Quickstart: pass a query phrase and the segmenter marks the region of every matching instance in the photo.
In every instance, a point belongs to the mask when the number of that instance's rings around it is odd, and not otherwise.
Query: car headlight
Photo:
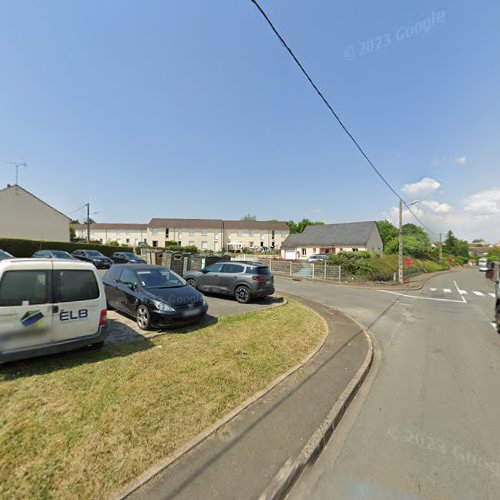
[[[153,300],[154,305],[156,308],[157,309],[164,312],[175,312],[175,309],[173,308],[169,305],[163,302],[155,300]]]

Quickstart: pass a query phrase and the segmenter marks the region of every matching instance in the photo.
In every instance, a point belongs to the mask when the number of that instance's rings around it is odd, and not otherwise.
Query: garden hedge
[[[16,257],[31,257],[36,251],[45,249],[58,250],[63,250],[71,253],[75,250],[80,249],[97,250],[107,256],[111,256],[112,253],[118,251],[133,251],[134,249],[130,247],[105,245],[101,245],[94,243],[89,244],[81,242],[58,242],[31,240],[17,239],[0,238],[0,249],[7,251]]]

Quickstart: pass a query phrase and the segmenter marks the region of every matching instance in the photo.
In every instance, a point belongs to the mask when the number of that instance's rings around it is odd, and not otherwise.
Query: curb
[[[311,465],[315,462],[321,453],[335,430],[339,424],[348,407],[364,381],[373,363],[373,343],[370,335],[367,329],[357,321],[346,315],[350,319],[360,326],[364,333],[368,343],[368,352],[363,363],[352,380],[344,390],[334,406],[303,448],[295,460],[290,459],[286,461],[276,476],[269,484],[259,497],[259,500],[279,500],[284,499],[306,466]]]
[[[183,445],[171,455],[153,466],[116,493],[109,496],[113,499],[125,499],[153,479],[165,469],[178,460],[209,437],[251,405],[264,396],[286,379],[300,369],[314,356],[318,353],[323,346],[330,333],[328,326],[324,318],[317,312],[303,303],[301,303],[320,318],[325,328],[325,333],[318,345],[297,364],[273,380],[269,385],[246,400],[226,415]],[[284,296],[285,302],[274,307],[284,306],[289,302]],[[263,311],[254,311],[258,313]]]

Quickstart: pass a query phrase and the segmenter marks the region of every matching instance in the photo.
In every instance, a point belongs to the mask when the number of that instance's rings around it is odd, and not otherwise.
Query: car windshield
[[[86,251],[86,254],[91,257],[104,257],[104,255],[98,251],[92,250],[88,250],[90,251]]]
[[[138,256],[131,252],[123,252],[123,255],[129,258],[139,258]]]
[[[168,269],[146,269],[148,270],[135,271],[142,286],[147,289],[170,288],[183,286],[187,285],[186,281],[174,272]]]
[[[63,259],[73,259],[73,257],[71,255],[64,251],[52,251],[52,256],[53,254],[54,258]]]

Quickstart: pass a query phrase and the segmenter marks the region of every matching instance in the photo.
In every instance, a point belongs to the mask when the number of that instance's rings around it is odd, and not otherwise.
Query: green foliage
[[[107,244],[109,246],[114,246],[116,247],[121,245],[116,241],[108,241]]]
[[[44,249],[63,250],[70,253],[78,249],[97,250],[107,256],[111,256],[112,253],[116,251],[116,247],[109,245],[102,245],[94,243],[89,244],[82,242],[56,242],[18,239],[8,239],[0,238],[0,247],[16,257],[31,257],[36,251]],[[133,248],[124,246],[123,251],[133,251]]]
[[[384,251],[386,246],[392,239],[398,238],[398,230],[393,224],[385,220],[381,220],[376,222],[382,241],[383,241]]]
[[[430,241],[427,236],[427,240],[418,237],[414,235],[403,235],[403,245],[404,255],[409,257],[427,259],[431,257],[432,253],[432,249]],[[399,238],[395,238],[390,241],[384,249],[385,253],[390,254],[397,254],[399,251]]]
[[[494,247],[488,252],[487,257],[489,260],[494,261],[500,261],[500,246],[496,247]]]
[[[300,221],[296,223],[292,220],[286,222],[289,227],[290,231],[291,234],[298,233],[302,233],[307,226],[316,225],[321,225],[325,223],[321,221],[312,221],[307,218],[305,218]]]
[[[246,221],[256,221],[256,216],[249,213],[245,215],[239,220]]]

